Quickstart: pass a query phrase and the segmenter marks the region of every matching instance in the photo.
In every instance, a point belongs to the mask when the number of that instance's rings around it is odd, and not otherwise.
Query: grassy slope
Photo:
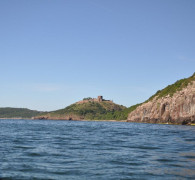
[[[173,84],[172,85],[168,85],[167,87],[163,89],[158,91],[145,102],[147,102],[151,100],[155,97],[158,96],[158,98],[161,98],[166,96],[169,95],[172,97],[174,93],[178,92],[176,91],[181,91],[183,88],[188,87],[186,86],[190,83],[192,83],[192,81],[195,81],[195,72],[193,75],[188,78],[185,78],[177,81]]]
[[[125,110],[119,111],[115,111],[113,114],[113,118],[117,120],[126,120],[128,116],[128,114],[135,110],[139,105],[140,105],[142,104],[137,104],[135,105],[134,105],[128,108],[123,109]]]
[[[67,107],[66,108],[51,112],[49,114],[50,117],[61,117],[64,115],[75,115],[84,117],[84,119],[89,120],[126,120],[129,113],[136,109],[136,107],[140,105],[140,104],[135,105],[128,108],[124,107],[125,106],[114,104],[116,103],[108,102],[105,101],[100,103],[96,102],[91,102],[80,104],[73,104]],[[44,114],[47,115],[48,117],[48,114]]]
[[[31,110],[24,108],[11,108],[7,107],[9,108],[0,108],[0,118],[31,118],[40,114],[40,112],[38,111]]]
[[[84,119],[89,120],[101,120],[105,119],[106,120],[117,119],[115,116],[120,116],[120,113],[127,108],[121,105],[118,105],[112,102],[106,101],[102,101],[104,102],[89,102],[81,104],[73,104],[63,109],[55,111],[49,113],[51,117],[59,117],[65,115],[75,115],[84,117]],[[116,113],[117,111],[118,113],[118,114]],[[117,118],[120,119],[119,117]]]

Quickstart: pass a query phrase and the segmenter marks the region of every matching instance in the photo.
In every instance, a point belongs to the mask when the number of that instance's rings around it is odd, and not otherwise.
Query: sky
[[[135,104],[145,101],[157,91],[178,80],[184,78],[191,76],[195,71],[195,0],[189,0],[81,0],[0,0],[0,107],[20,107],[44,111],[49,111],[63,108],[86,97],[94,97],[101,95],[106,99],[113,100],[115,103],[124,105],[128,107]]]

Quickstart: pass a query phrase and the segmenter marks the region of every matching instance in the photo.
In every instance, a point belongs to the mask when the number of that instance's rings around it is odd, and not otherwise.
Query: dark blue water
[[[65,121],[27,120],[0,120],[0,179],[107,179],[186,179],[195,179],[195,126],[185,126],[163,125],[133,123],[117,122],[97,122]]]

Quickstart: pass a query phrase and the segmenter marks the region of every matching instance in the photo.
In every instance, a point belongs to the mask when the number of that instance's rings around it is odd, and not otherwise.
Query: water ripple
[[[64,121],[14,120],[0,120],[0,179],[93,179],[195,179],[195,127],[187,126],[170,126],[164,125],[109,122],[87,122]]]

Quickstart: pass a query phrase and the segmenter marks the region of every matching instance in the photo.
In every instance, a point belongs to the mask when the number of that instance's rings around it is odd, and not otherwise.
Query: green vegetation
[[[126,120],[129,113],[136,109],[137,106],[139,106],[139,104],[127,108],[124,106],[116,104],[110,101],[97,102],[93,102],[89,101],[90,102],[82,103],[76,103],[69,106],[63,109],[62,109],[48,113],[41,114],[41,116],[48,116],[51,118],[59,118],[70,116],[76,116],[80,118],[80,119],[91,120]]]
[[[114,119],[119,120],[126,120],[128,116],[128,114],[135,110],[137,107],[141,105],[142,104],[137,104],[135,105],[134,105],[128,108],[123,109],[125,110],[119,111],[115,111],[113,114]]]
[[[0,108],[0,118],[31,118],[40,114],[42,112],[27,109],[25,108]]]
[[[127,108],[121,105],[118,105],[110,101],[97,102],[89,101],[89,102],[78,104],[80,103],[76,103],[69,106],[64,109],[58,110],[50,113],[48,114],[52,117],[61,117],[64,115],[75,115],[83,118],[87,120],[101,120],[116,119],[117,116],[117,119],[121,119],[121,113],[124,109],[128,109]]]
[[[92,98],[90,97],[86,97],[88,98],[83,98],[83,100],[92,100]]]
[[[158,96],[158,98],[161,98],[166,96],[169,95],[172,97],[177,91],[181,91],[183,88],[187,87],[189,83],[192,83],[192,81],[195,81],[195,72],[191,77],[179,80],[174,83],[175,84],[170,85],[163,89],[158,91],[145,102],[147,102],[151,100],[155,97]]]
[[[110,119],[115,120],[126,120],[128,116],[129,112],[130,113],[137,108],[140,104],[136,104],[138,105],[134,105],[128,108],[122,109],[124,110],[119,110],[110,112],[106,112],[106,113],[102,115],[101,119],[108,120],[112,120]]]

